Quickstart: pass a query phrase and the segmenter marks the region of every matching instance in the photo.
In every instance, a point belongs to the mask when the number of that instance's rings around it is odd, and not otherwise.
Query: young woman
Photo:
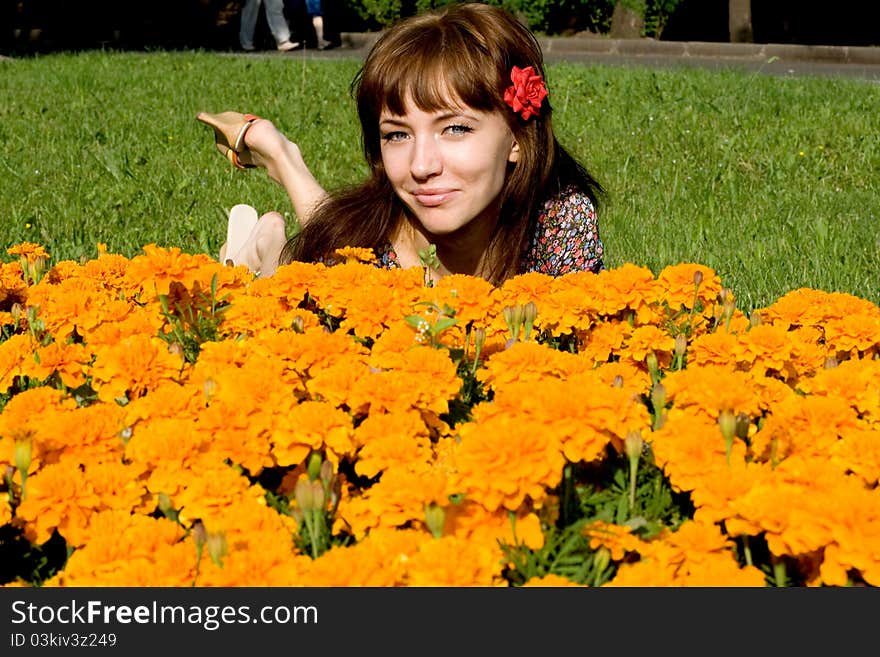
[[[270,121],[232,112],[215,115],[201,113],[198,118],[215,128],[218,148],[239,168],[260,166],[287,190],[303,230],[288,242],[282,215],[272,212],[258,219],[243,247],[220,255],[269,276],[280,263],[295,261],[332,261],[335,248],[350,246],[373,248],[382,267],[421,267],[420,253],[436,246],[435,278],[454,272],[481,276],[496,283],[522,272],[536,271],[556,276],[576,270],[602,270],[604,246],[599,238],[596,213],[601,186],[558,142],[553,131],[541,49],[533,34],[503,9],[480,3],[468,3],[405,19],[383,32],[367,56],[353,84],[370,176],[363,183],[328,194],[309,172],[298,146],[279,132]]]

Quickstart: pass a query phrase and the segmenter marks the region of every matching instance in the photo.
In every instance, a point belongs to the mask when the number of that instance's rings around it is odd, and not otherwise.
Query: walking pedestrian
[[[261,6],[264,7],[269,28],[275,40],[278,51],[289,51],[297,48],[299,44],[290,40],[291,34],[287,20],[284,14],[284,0],[246,0],[242,8],[239,38],[241,48],[246,51],[255,51],[254,36]]]

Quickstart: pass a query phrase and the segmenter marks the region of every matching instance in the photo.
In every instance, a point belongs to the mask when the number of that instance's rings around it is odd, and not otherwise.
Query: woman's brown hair
[[[410,97],[419,109],[430,112],[461,104],[484,112],[497,112],[504,116],[519,146],[519,160],[511,167],[501,193],[500,216],[491,239],[492,269],[486,278],[497,283],[518,273],[544,202],[571,185],[583,192],[597,205],[601,187],[559,144],[552,131],[550,98],[545,98],[539,115],[525,121],[503,101],[504,90],[511,84],[511,67],[533,67],[536,73],[545,76],[541,47],[532,33],[504,9],[481,3],[453,4],[441,10],[404,19],[381,34],[352,83],[370,175],[364,183],[331,193],[313,212],[303,230],[286,244],[279,262],[328,260],[338,247],[355,246],[381,250],[389,244],[398,223],[407,210],[394,191],[384,171],[380,146],[379,120],[383,109],[397,115],[405,115],[405,101]]]

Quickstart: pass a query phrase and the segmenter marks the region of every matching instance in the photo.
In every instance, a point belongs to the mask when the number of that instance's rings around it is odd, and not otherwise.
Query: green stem
[[[776,560],[773,565],[774,575],[774,579],[776,587],[787,587],[787,581],[785,565],[782,561]]]
[[[200,572],[200,564],[202,556],[203,546],[201,545],[197,545],[197,560],[195,568],[195,572],[191,586],[195,588]]]
[[[629,508],[631,514],[633,512],[635,504],[636,487],[638,464],[638,458],[634,459],[630,459],[629,466],[630,464],[629,473]]]
[[[306,522],[309,532],[311,550],[312,558],[315,559],[319,556],[319,550],[316,524],[314,515],[315,511],[310,510],[304,514],[304,519]]]

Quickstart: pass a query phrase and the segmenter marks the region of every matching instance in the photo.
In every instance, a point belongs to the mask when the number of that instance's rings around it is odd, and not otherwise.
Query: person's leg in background
[[[255,49],[254,38],[260,7],[263,0],[246,0],[241,10],[240,21],[239,41],[242,49],[250,51]]]
[[[300,44],[291,42],[291,33],[290,28],[284,13],[284,0],[264,0],[267,20],[271,32],[276,42],[278,50],[285,51],[294,49]]]
[[[325,39],[324,32],[323,12],[321,0],[306,0],[307,11],[312,18],[312,23],[315,30],[317,42],[316,46],[318,50],[324,50],[332,47],[332,43]]]

